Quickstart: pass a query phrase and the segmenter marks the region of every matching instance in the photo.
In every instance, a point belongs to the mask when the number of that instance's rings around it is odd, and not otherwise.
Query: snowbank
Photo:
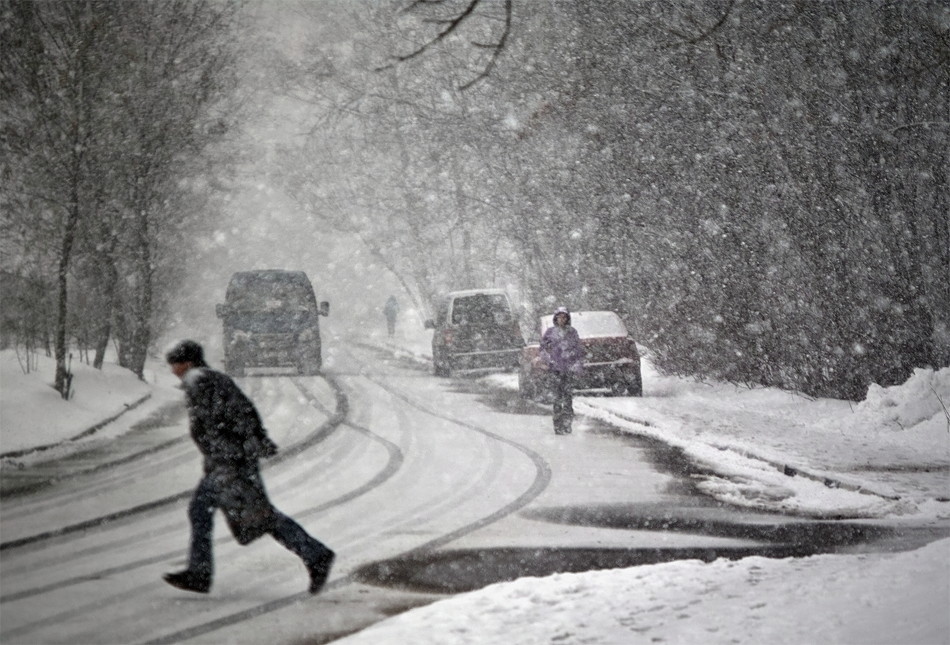
[[[108,361],[98,370],[87,364],[74,360],[71,365],[73,376],[71,396],[66,402],[53,387],[57,361],[40,353],[31,357],[29,372],[22,352],[7,349],[0,352],[0,454],[6,462],[12,459],[21,464],[43,458],[45,452],[61,454],[74,442],[78,444],[84,439],[112,436],[127,431],[132,423],[148,413],[154,405],[181,398],[181,393],[175,390],[173,376],[146,369],[147,382],[138,379],[128,370]],[[139,410],[141,414],[130,414],[128,410]]]
[[[70,364],[73,375],[71,399],[66,402],[53,388],[55,373],[55,360],[42,354],[32,355],[28,372],[24,354],[8,349],[0,352],[0,454],[8,456],[78,438],[142,402],[152,394],[154,385],[139,380],[128,370],[117,366],[114,362],[107,362],[100,371],[75,360]]]
[[[644,362],[644,397],[575,397],[575,411],[631,433],[652,438],[680,449],[696,466],[695,484],[704,492],[726,503],[758,510],[828,518],[903,518],[915,521],[950,517],[950,417],[945,407],[950,398],[950,367],[937,371],[919,368],[905,384],[886,388],[871,386],[866,400],[858,404],[836,400],[816,400],[773,388],[749,388],[719,383],[703,383],[660,375]],[[509,374],[487,377],[492,386],[517,389],[517,377]]]

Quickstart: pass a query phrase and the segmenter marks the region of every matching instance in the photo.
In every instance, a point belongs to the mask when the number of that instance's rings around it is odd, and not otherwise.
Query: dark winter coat
[[[387,320],[394,321],[396,318],[399,311],[399,306],[397,301],[394,297],[390,297],[385,304],[384,309],[384,314]]]
[[[247,544],[275,527],[277,515],[267,496],[259,470],[258,459],[276,454],[276,447],[268,437],[255,407],[229,376],[206,367],[197,367],[188,371],[183,377],[183,386],[186,393],[192,438],[204,457],[204,477],[212,482],[215,498],[214,505],[223,511],[233,535],[242,544]]]
[[[546,330],[540,342],[540,357],[552,372],[566,374],[583,374],[583,363],[585,352],[576,329],[569,325],[562,328],[554,326]]]

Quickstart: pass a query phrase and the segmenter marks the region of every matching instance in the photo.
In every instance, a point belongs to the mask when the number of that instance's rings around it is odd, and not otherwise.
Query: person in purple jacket
[[[570,312],[564,307],[558,307],[553,316],[554,326],[546,330],[540,342],[540,356],[549,373],[549,380],[554,394],[553,417],[555,434],[570,434],[573,416],[573,378],[583,373],[583,363],[585,352],[576,329],[571,326]]]

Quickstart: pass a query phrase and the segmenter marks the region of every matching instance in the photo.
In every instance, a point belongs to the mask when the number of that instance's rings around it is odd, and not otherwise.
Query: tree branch
[[[391,63],[377,67],[374,71],[383,71],[391,69],[401,63],[420,57],[447,39],[458,31],[466,20],[470,19],[484,0],[471,0],[458,14],[451,18],[443,20],[425,20],[429,22],[445,25],[442,29],[433,37],[414,50],[406,54],[394,56]],[[506,45],[512,27],[513,0],[504,0],[505,19],[502,31],[497,41],[492,43],[470,42],[474,47],[492,50],[491,56],[480,73],[471,80],[459,86],[459,90],[464,91],[490,75]],[[403,10],[407,13],[420,6],[442,5],[445,0],[415,0]]]
[[[681,45],[695,45],[708,38],[721,28],[730,15],[735,4],[736,0],[729,0],[729,3],[722,15],[711,27],[695,36],[689,37],[685,34],[676,33],[677,36],[684,38],[682,42],[670,45],[670,47]]]

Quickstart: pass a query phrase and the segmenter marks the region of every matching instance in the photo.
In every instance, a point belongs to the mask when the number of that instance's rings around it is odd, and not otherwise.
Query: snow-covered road
[[[240,549],[219,522],[216,544],[217,575],[211,596],[193,597],[164,585],[160,573],[182,566],[188,534],[185,510],[188,494],[200,475],[199,457],[190,442],[173,440],[188,434],[184,415],[164,414],[167,425],[148,425],[148,440],[134,431],[84,456],[84,473],[64,467],[61,479],[33,493],[4,498],[2,616],[4,639],[13,642],[261,642],[262,633],[287,641],[331,637],[364,627],[392,613],[392,607],[427,603],[440,596],[371,588],[353,574],[370,563],[431,551],[445,546],[479,548],[515,543],[569,544],[607,534],[617,543],[628,532],[576,530],[548,522],[515,518],[515,513],[540,498],[601,503],[648,497],[672,478],[655,472],[638,449],[623,446],[616,437],[587,436],[572,444],[554,442],[546,416],[492,408],[479,390],[466,391],[410,366],[387,362],[368,349],[351,348],[327,377],[254,376],[242,379],[242,386],[260,407],[271,434],[285,450],[264,472],[275,504],[340,553],[329,585],[318,601],[304,592],[306,576],[296,560],[268,538]],[[713,538],[707,544],[732,542]],[[679,537],[680,542],[705,540]]]
[[[555,437],[546,409],[521,401],[515,392],[476,379],[434,379],[426,365],[358,344],[336,342],[325,378],[268,375],[243,378],[241,385],[258,404],[283,453],[268,464],[264,476],[276,504],[341,554],[326,590],[316,599],[304,592],[306,576],[299,562],[268,538],[240,549],[219,522],[217,580],[211,596],[191,596],[162,584],[160,573],[183,566],[188,534],[184,505],[200,469],[181,411],[157,395],[153,415],[135,430],[102,440],[81,461],[63,462],[62,479],[28,495],[2,498],[0,623],[4,642],[139,643],[180,642],[327,642],[457,591],[523,576],[689,559],[687,564],[654,565],[663,585],[685,576],[715,575],[715,566],[738,572],[781,570],[752,557],[733,569],[721,559],[709,570],[696,562],[750,555],[804,555],[820,546],[840,553],[910,547],[933,540],[940,525],[918,532],[905,520],[899,532],[889,532],[884,523],[819,522],[739,510],[693,492],[695,463],[665,443],[618,432],[592,416],[579,418],[573,436]],[[531,607],[562,603],[589,580],[601,584],[594,573],[575,581],[566,574],[542,579]],[[682,440],[683,434],[649,406],[629,401],[640,421],[653,421],[652,431]],[[498,614],[488,627],[511,631],[518,620],[527,635],[534,632],[524,621],[547,620],[538,615]],[[719,425],[742,428],[741,407],[720,406]],[[813,566],[808,558],[793,570],[803,580],[820,566],[850,568],[839,559]],[[621,399],[581,402],[630,415]],[[601,586],[628,595],[621,570]],[[470,602],[453,611],[461,618],[486,599],[475,594]],[[463,642],[493,642],[491,634],[470,633]],[[658,622],[653,630],[675,620],[696,623],[679,612]],[[673,400],[646,401],[670,414]],[[400,623],[418,631],[415,611]],[[681,606],[673,584],[669,611]],[[621,608],[616,609],[619,631],[626,630]],[[509,592],[504,587],[492,592],[496,601]]]

